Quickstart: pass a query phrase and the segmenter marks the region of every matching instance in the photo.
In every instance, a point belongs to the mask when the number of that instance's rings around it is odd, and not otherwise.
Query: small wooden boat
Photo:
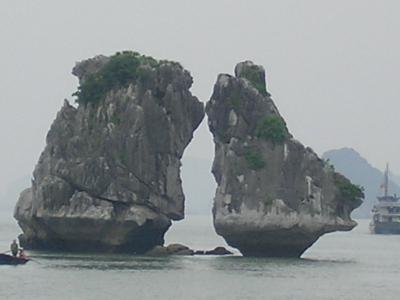
[[[0,254],[0,265],[15,265],[26,264],[29,260],[29,258],[15,257],[10,255],[4,254]]]

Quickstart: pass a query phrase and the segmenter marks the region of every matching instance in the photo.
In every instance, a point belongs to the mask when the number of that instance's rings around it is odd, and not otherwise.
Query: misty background
[[[376,168],[382,170],[388,160],[394,174],[400,174],[400,139],[398,134],[400,86],[398,82],[400,43],[400,20],[398,16],[400,1],[339,1],[288,1],[225,1],[221,0],[181,1],[176,0],[164,1],[48,1],[15,1],[1,0],[0,5],[0,108],[0,207],[3,211],[12,209],[21,188],[29,185],[32,172],[45,143],[45,136],[65,98],[74,101],[71,95],[77,89],[77,79],[70,74],[75,62],[100,54],[110,55],[121,50],[134,50],[156,58],[180,61],[190,72],[195,80],[191,91],[203,102],[208,101],[218,73],[232,73],[236,62],[249,59],[264,66],[267,72],[267,87],[293,135],[304,144],[311,147],[321,156],[327,150],[348,147],[355,149]],[[213,157],[213,142],[205,119],[185,153],[182,172],[188,212],[210,210],[215,186],[210,170]]]

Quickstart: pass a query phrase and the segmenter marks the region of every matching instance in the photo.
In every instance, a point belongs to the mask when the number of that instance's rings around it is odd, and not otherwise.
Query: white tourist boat
[[[399,198],[396,194],[392,195],[389,195],[389,166],[387,165],[385,172],[384,178],[384,182],[382,186],[384,192],[383,196],[377,197],[378,202],[374,206],[372,210],[373,217],[370,225],[370,229],[372,233],[379,234],[400,234],[400,205]]]

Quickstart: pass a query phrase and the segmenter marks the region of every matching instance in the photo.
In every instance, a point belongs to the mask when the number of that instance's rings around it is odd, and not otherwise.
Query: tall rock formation
[[[27,247],[70,250],[125,251],[141,253],[164,242],[164,234],[171,224],[171,220],[181,220],[184,216],[184,196],[181,185],[180,172],[181,158],[186,147],[204,116],[203,105],[191,93],[192,77],[179,63],[165,61],[158,61],[134,52],[122,52],[110,57],[100,56],[78,63],[72,71],[79,78],[80,86],[76,95],[79,104],[77,108],[65,101],[47,135],[47,144],[34,170],[32,187],[22,192],[15,209],[15,217],[24,233],[20,241]]]
[[[313,151],[294,139],[288,130],[284,121],[266,89],[264,68],[247,61],[238,64],[235,69],[235,76],[220,74],[214,87],[213,94],[206,107],[210,129],[214,137],[215,147],[215,157],[213,167],[213,173],[218,185],[214,201],[213,215],[215,228],[218,234],[224,237],[229,245],[239,249],[243,255],[254,256],[288,256],[298,257],[322,235],[329,232],[351,230],[356,224],[350,217],[351,211],[360,205],[363,194],[362,190],[343,176],[335,172],[329,164],[319,158]]]

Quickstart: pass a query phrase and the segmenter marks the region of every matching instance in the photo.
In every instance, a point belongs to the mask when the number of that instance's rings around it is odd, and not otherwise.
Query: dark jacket
[[[13,256],[17,256],[19,248],[17,243],[15,241],[11,244],[10,248]]]

